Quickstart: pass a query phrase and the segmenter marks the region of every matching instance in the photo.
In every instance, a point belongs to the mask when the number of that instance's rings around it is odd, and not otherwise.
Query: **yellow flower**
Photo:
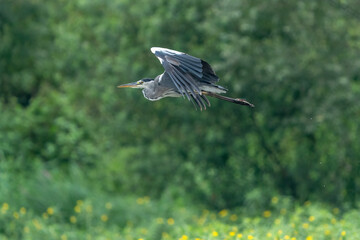
[[[309,228],[309,224],[307,223],[305,223],[302,225],[304,229],[305,229]]]
[[[329,236],[331,233],[332,232],[328,229],[324,231],[324,234],[327,236]]]
[[[278,230],[278,234],[280,235],[284,232],[282,230]]]
[[[143,238],[139,238],[138,240],[145,240]]]
[[[48,214],[47,213],[43,213],[43,215],[42,213],[43,219],[48,219]]]
[[[310,216],[309,219],[310,222],[312,222],[316,219],[315,218],[314,216]]]
[[[277,204],[279,200],[278,197],[274,196],[271,201],[273,204]]]
[[[182,240],[188,240],[188,236],[186,235],[181,235],[183,236],[179,239]]]
[[[271,211],[267,211],[269,210],[263,212],[263,216],[266,218],[269,218],[271,215]]]
[[[7,210],[9,209],[9,204],[7,203],[3,203],[2,208],[2,209]]]
[[[289,235],[285,235],[284,238],[285,239],[287,240],[291,238],[290,237]]]
[[[81,208],[80,205],[76,205],[74,208],[74,210],[76,213],[80,213],[81,212]]]
[[[23,207],[20,208],[20,212],[22,215],[26,214],[26,209]]]
[[[173,218],[168,218],[167,221],[168,225],[173,225],[175,222]]]
[[[15,219],[19,219],[19,213],[18,212],[14,212],[13,215],[13,216]]]
[[[143,198],[139,198],[136,200],[137,204],[141,205],[144,204],[144,199]]]
[[[104,222],[108,221],[108,216],[104,214],[104,215],[101,216],[101,220]]]
[[[291,240],[296,240],[296,237],[292,237]]]
[[[213,230],[212,235],[213,237],[217,237],[218,236],[218,232],[214,231]]]
[[[268,238],[271,238],[272,237],[272,233],[268,232],[267,235]]]
[[[70,222],[74,224],[77,222],[77,218],[75,216],[71,216],[70,218]]]
[[[312,236],[308,236],[307,235],[306,240],[313,240],[313,237]]]
[[[251,235],[248,235],[247,239],[248,237],[248,240],[253,240],[255,238]]]
[[[231,222],[232,221],[236,221],[238,217],[237,216],[236,214],[232,214],[230,217]]]
[[[9,204],[7,203],[3,203],[1,210],[2,213],[5,214],[9,208]]]
[[[61,240],[67,240],[67,236],[64,234],[61,235]]]
[[[224,217],[228,215],[228,210],[224,209],[220,211],[219,214],[221,217]]]
[[[23,227],[25,228],[23,229],[25,233],[29,233],[30,231],[29,227],[25,226],[27,227]]]
[[[32,222],[36,229],[39,230],[42,228],[41,224],[39,223],[37,219],[33,219]]]
[[[52,215],[54,214],[54,209],[52,207],[48,207],[47,210],[47,214],[51,216]]]
[[[236,233],[232,231],[230,232],[229,233],[230,236],[235,236]]]
[[[108,201],[105,205],[105,208],[108,209],[112,209],[112,204],[109,202]]]
[[[76,201],[77,205],[81,206],[83,204],[83,200],[78,200]]]
[[[242,238],[243,236],[240,232],[238,235],[237,233],[237,238]]]
[[[342,231],[341,234],[342,236],[346,236],[346,231]]]
[[[338,221],[334,218],[332,218],[331,221],[332,224],[334,224]]]

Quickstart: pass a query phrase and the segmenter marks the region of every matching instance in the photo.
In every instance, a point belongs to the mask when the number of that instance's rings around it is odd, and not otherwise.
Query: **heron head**
[[[123,84],[118,86],[118,88],[145,88],[148,83],[153,81],[154,79],[149,78],[146,78],[142,79],[138,81],[131,83]]]

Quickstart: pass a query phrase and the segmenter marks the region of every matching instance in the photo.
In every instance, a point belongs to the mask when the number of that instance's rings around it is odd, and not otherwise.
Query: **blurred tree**
[[[0,74],[0,98],[5,102],[9,102],[11,98],[15,98],[22,106],[28,106],[30,99],[39,91],[40,85],[47,82],[52,83],[52,78],[50,68],[52,67],[49,61],[49,57],[51,54],[51,30],[47,24],[50,16],[46,8],[50,6],[34,1],[22,1],[24,0],[12,1],[5,0],[0,2]]]

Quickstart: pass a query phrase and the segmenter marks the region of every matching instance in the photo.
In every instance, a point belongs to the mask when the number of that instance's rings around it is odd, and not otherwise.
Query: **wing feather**
[[[202,110],[203,108],[206,109],[206,104],[210,106],[210,104],[206,97],[204,98],[201,91],[200,86],[206,82],[211,84],[216,82],[220,79],[216,75],[209,64],[202,60],[193,56],[177,51],[169,49],[157,47],[154,47],[150,49],[160,61],[164,68],[166,73],[167,73],[177,89],[181,93],[183,97],[185,96]]]
[[[186,92],[186,86],[175,77],[173,72],[170,72],[168,73],[172,81],[174,82],[175,86],[177,86],[179,91],[183,96],[185,95],[188,99],[189,101],[190,99],[188,92],[187,90]]]
[[[180,72],[176,69],[174,69],[174,74],[173,76],[178,80],[183,80],[185,88],[189,90],[191,94],[190,96],[196,103],[199,107],[201,111],[204,104],[201,98],[199,98],[200,95],[194,92],[193,88],[192,90],[192,85],[191,81],[188,81],[187,78],[183,77]],[[196,86],[194,87],[198,89],[198,87]],[[198,92],[201,90],[197,90]]]
[[[188,83],[189,86],[193,88],[189,90],[195,90],[199,93],[201,93],[201,91],[198,86],[194,84],[194,80],[193,79],[190,75],[186,75],[180,72],[178,69],[174,68],[174,72],[176,73],[177,77],[184,81],[184,82]]]

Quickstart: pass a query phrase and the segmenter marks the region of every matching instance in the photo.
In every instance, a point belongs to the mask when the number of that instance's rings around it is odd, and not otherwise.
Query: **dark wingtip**
[[[245,105],[251,107],[251,108],[255,108],[255,105],[254,105],[250,103],[246,102]]]
[[[239,103],[239,104],[248,106],[252,108],[253,108],[256,106],[243,99],[236,98],[235,100]]]

